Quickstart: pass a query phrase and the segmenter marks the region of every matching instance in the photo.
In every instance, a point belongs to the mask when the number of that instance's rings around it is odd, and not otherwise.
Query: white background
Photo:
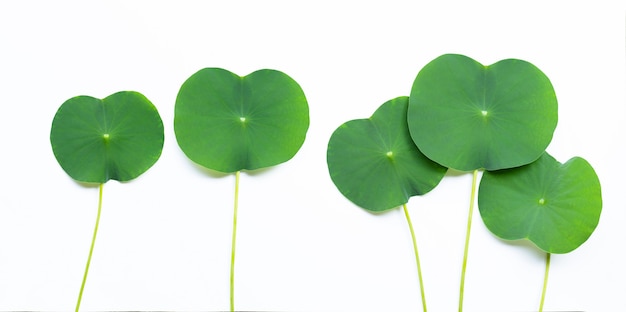
[[[581,155],[594,166],[602,184],[604,205],[599,226],[588,241],[570,254],[553,255],[545,311],[624,311],[626,218],[624,151],[626,128],[625,85],[625,7],[598,1],[588,7],[569,2],[527,1],[505,5],[480,1],[467,5],[443,1],[433,4],[386,1],[376,5],[361,2],[187,1],[122,1],[61,3],[57,1],[9,1],[0,3],[0,311],[25,310],[68,311],[75,307],[97,211],[97,188],[81,186],[69,178],[55,161],[49,142],[50,125],[55,112],[64,101],[79,94],[102,98],[121,90],[136,90],[147,96],[159,110],[165,125],[165,144],[161,158],[146,174],[128,183],[109,182],[105,185],[103,214],[82,305],[82,311],[127,310],[227,311],[234,175],[217,176],[192,164],[177,147],[173,130],[174,101],[180,85],[192,74],[203,67],[222,67],[243,76],[262,67],[281,70],[299,82],[309,100],[311,124],[303,147],[291,161],[261,172],[241,174],[236,276],[236,306],[238,310],[287,311],[422,311],[410,235],[401,208],[376,216],[353,205],[338,192],[328,176],[325,157],[328,139],[338,125],[352,119],[369,117],[379,105],[394,97],[409,94],[414,77],[427,62],[444,53],[462,53],[488,65],[505,58],[521,58],[538,66],[552,80],[559,102],[559,123],[548,151],[562,162]],[[418,238],[429,312],[457,310],[463,244],[472,174],[448,174],[438,187],[426,196],[414,198],[408,203]],[[465,311],[530,311],[538,309],[546,256],[527,243],[499,241],[487,231],[475,209],[465,290]]]

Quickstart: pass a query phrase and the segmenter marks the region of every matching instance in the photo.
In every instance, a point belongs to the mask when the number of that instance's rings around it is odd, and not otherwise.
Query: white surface
[[[293,160],[258,174],[242,174],[236,273],[236,308],[242,310],[288,311],[422,311],[410,235],[401,209],[375,216],[344,200],[329,178],[325,161],[326,145],[334,128],[351,119],[369,117],[382,102],[408,93],[419,68],[443,53],[462,53],[487,65],[505,58],[520,58],[534,63],[550,77],[559,99],[559,123],[548,151],[561,161],[582,155],[595,167],[603,187],[604,208],[598,229],[584,245],[570,254],[553,256],[545,311],[616,311],[624,309],[626,202],[624,195],[625,91],[625,12],[623,6],[594,2],[593,6],[549,5],[544,1],[527,1],[508,6],[480,1],[471,6],[446,2],[436,5],[386,1],[378,5],[355,2],[182,1],[32,2],[0,2],[0,131],[2,138],[0,161],[0,311],[21,310],[73,311],[85,264],[97,208],[97,188],[86,188],[73,182],[56,163],[49,144],[49,126],[58,107],[67,99],[80,94],[103,97],[120,90],[140,91],[156,105],[164,121],[166,140],[161,158],[151,170],[131,183],[106,183],[102,219],[82,305],[82,311],[141,310],[211,311],[228,309],[228,283],[234,176],[215,178],[187,161],[175,142],[172,123],[175,97],[183,81],[202,67],[221,67],[243,75],[262,68],[280,69],[300,83],[309,101],[311,124],[305,143]],[[456,311],[471,174],[447,176],[431,194],[408,202],[420,248],[429,311]],[[488,233],[475,210],[466,283],[464,311],[532,311],[538,308],[545,256],[526,244],[501,242]]]

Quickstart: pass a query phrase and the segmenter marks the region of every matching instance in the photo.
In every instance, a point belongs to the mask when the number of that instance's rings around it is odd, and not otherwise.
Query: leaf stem
[[[99,222],[101,214],[103,189],[104,183],[99,185],[99,193],[98,208],[96,221],[92,239],[91,245],[87,262],[82,282],[77,302],[76,306],[75,311],[78,312],[79,310],[86,281],[89,269],[92,256],[96,238],[98,230]]]
[[[234,205],[233,228],[232,236],[231,257],[230,280],[230,311],[233,312],[234,310],[234,273],[236,241],[237,218],[238,204],[239,183],[240,177],[240,171],[237,171],[235,175],[235,192]]]
[[[425,312],[427,311],[425,295],[424,287],[420,262],[416,239],[411,221],[406,204],[404,203],[403,208],[407,221],[410,231],[412,239],[416,262],[420,287],[421,295],[422,299],[423,311]]]
[[[548,279],[549,273],[550,263],[551,253],[547,253],[546,258],[546,265],[545,270],[543,287],[540,304],[539,308],[539,312],[542,312],[546,293]]]
[[[467,262],[469,245],[471,229],[472,217],[474,206],[475,199],[476,185],[477,180],[478,170],[473,171],[472,185],[470,199],[470,203],[467,224],[466,235],[462,268],[460,287],[459,308],[459,312],[462,312],[463,308],[464,289],[465,277]]]

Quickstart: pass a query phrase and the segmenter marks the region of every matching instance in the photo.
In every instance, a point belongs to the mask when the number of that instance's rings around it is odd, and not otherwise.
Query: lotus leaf
[[[88,96],[79,96],[71,98],[61,105],[53,119],[50,136],[53,152],[60,165],[70,177],[80,182],[103,183],[111,179],[121,181],[132,180],[148,170],[160,157],[164,140],[163,123],[155,106],[142,94],[132,91],[122,91],[101,99]]]
[[[411,196],[425,194],[434,188],[444,176],[447,169],[428,159],[417,149],[408,132],[406,117],[409,97],[398,97],[381,105],[370,118],[348,121],[336,129],[329,140],[327,154],[328,169],[332,180],[342,194],[358,206],[371,211],[382,211],[394,208],[406,203]]]
[[[562,164],[545,152],[537,161],[522,167],[484,173],[479,188],[478,203],[481,216],[488,229],[497,236],[506,240],[528,239],[543,251],[550,253],[567,253],[577,248],[588,239],[598,224],[602,207],[601,188],[599,180],[592,166],[584,158],[575,157]]]
[[[528,62],[516,59],[506,59],[489,66],[485,66],[467,56],[452,54],[446,54],[435,59],[421,69],[412,86],[408,114],[409,130],[415,143],[426,156],[444,166],[462,171],[470,171],[479,169],[494,170],[515,167],[527,164],[539,158],[550,142],[557,123],[557,102],[555,93],[549,79],[536,67]]]
[[[229,173],[246,169],[250,170],[273,166],[287,161],[293,157],[303,144],[309,124],[308,104],[304,94],[297,82],[280,71],[265,69],[256,71],[244,77],[220,68],[205,68],[195,73],[183,83],[176,99],[174,125],[177,142],[188,158],[200,165],[213,170]]]

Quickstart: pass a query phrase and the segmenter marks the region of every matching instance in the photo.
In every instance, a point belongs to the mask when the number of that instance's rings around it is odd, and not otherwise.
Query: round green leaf
[[[599,180],[591,165],[582,158],[576,157],[562,165],[545,152],[537,161],[522,167],[484,173],[479,188],[478,203],[481,216],[488,229],[497,236],[507,240],[528,239],[544,251],[551,253],[567,253],[577,248],[588,239],[598,224],[602,207],[601,188]]]
[[[160,157],[164,140],[163,123],[155,106],[142,94],[131,91],[122,91],[101,99],[88,96],[78,96],[70,99],[61,105],[53,119],[50,136],[53,152],[60,165],[69,176],[78,181],[92,183],[103,183],[109,180],[127,181],[137,177],[149,169]]]
[[[205,68],[194,74],[183,83],[176,99],[174,125],[177,142],[187,157],[196,163],[210,169],[222,172],[233,172],[245,169],[251,170],[276,165],[287,161],[293,157],[303,144],[309,124],[309,114],[307,101],[301,88],[294,80],[282,72],[266,69],[254,72],[245,77],[241,77],[223,69],[215,68]]]
[[[332,180],[341,193],[358,206],[371,211],[382,211],[394,208],[406,203],[411,196],[425,194],[434,188],[444,176],[447,169],[428,159],[419,151],[411,139],[407,129],[406,116],[408,105],[408,97],[398,97],[383,104],[370,118],[348,121],[335,130],[328,143],[327,158],[329,172]]]
[[[409,129],[412,137],[416,144],[425,155],[442,165],[462,171],[472,171],[478,169],[494,170],[515,167],[530,163],[540,157],[550,142],[557,123],[557,102],[555,93],[549,79],[535,66],[525,61],[514,59],[506,59],[489,66],[485,66],[472,59],[462,55],[447,54],[439,57],[429,63],[418,73],[412,88],[408,113]]]

